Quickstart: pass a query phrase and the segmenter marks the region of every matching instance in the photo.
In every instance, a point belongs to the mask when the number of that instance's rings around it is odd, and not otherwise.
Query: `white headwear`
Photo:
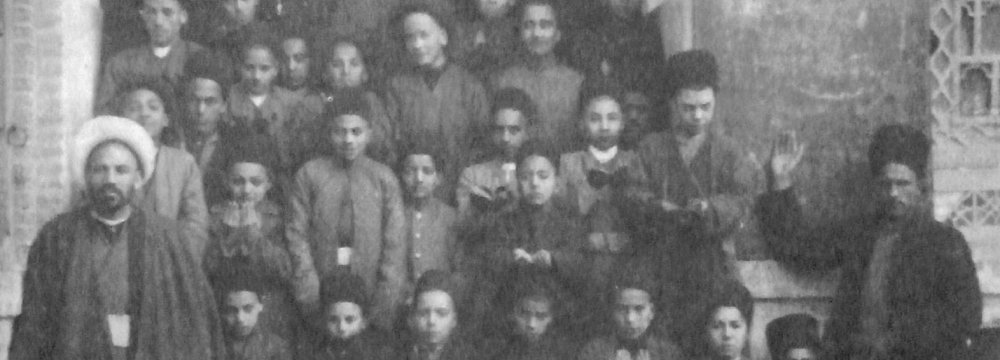
[[[88,158],[96,146],[110,140],[120,141],[129,147],[136,155],[138,164],[142,173],[142,184],[147,183],[155,169],[155,163],[157,148],[153,140],[144,128],[130,119],[112,116],[99,116],[82,124],[75,137],[72,158],[73,179],[81,184],[86,184],[85,174]]]

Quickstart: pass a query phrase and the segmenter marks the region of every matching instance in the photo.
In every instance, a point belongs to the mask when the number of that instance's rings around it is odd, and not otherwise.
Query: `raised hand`
[[[792,186],[791,174],[801,160],[805,152],[806,144],[798,142],[796,132],[792,130],[782,132],[772,144],[772,148],[770,160],[768,168],[772,181],[771,187],[774,191],[787,189]]]

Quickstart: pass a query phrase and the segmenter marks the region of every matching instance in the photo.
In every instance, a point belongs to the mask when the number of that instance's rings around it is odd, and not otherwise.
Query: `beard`
[[[134,192],[131,188],[128,192],[124,192],[116,187],[112,184],[106,184],[90,191],[89,195],[92,205],[97,213],[103,215],[108,215],[113,214],[120,210],[124,207],[128,205]]]

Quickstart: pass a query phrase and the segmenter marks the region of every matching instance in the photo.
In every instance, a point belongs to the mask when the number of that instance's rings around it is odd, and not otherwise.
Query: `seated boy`
[[[266,310],[262,301],[262,296],[258,286],[259,281],[242,270],[234,268],[222,281],[220,294],[221,298],[221,315],[225,329],[225,344],[229,358],[235,359],[260,360],[288,360],[292,358],[287,342],[257,324],[261,314]]]
[[[297,300],[308,308],[316,308],[318,297],[319,279],[340,270],[346,270],[361,277],[368,288],[375,289],[372,320],[387,329],[392,323],[392,311],[400,298],[406,275],[405,219],[399,182],[390,168],[369,158],[365,154],[371,131],[364,99],[359,96],[340,98],[328,107],[324,117],[335,154],[316,158],[306,163],[296,174],[291,190],[286,236],[292,256],[294,278]]]
[[[368,320],[369,300],[364,282],[361,278],[352,274],[344,273],[324,279],[321,292],[322,313],[325,326],[321,340],[313,348],[310,359],[321,360],[359,359],[372,360],[387,360],[391,358],[393,348],[384,342],[384,337],[371,328]]]
[[[516,160],[522,146],[528,141],[529,127],[533,125],[536,113],[534,104],[524,91],[514,88],[499,89],[494,96],[490,114],[492,118],[490,126],[491,139],[493,144],[486,161],[470,166],[462,171],[456,193],[460,218],[464,221],[478,218],[480,214],[502,211],[514,204],[518,194],[516,178]]]
[[[432,270],[423,274],[417,285],[408,317],[409,335],[398,350],[396,359],[417,360],[462,360],[479,358],[480,350],[473,346],[468,337],[459,330],[459,313],[456,305],[461,303],[461,290],[453,277],[438,270]]]
[[[440,181],[440,156],[430,151],[414,149],[404,154],[400,175],[404,190],[404,209],[406,217],[406,242],[408,254],[409,288],[413,286],[424,272],[435,269],[450,273],[458,270],[459,251],[455,233],[456,215],[454,208],[442,202],[434,196],[434,192]]]
[[[574,358],[576,350],[568,339],[562,336],[557,324],[565,319],[560,316],[565,313],[561,308],[563,300],[559,296],[558,286],[551,277],[544,274],[514,275],[508,282],[509,286],[504,288],[499,300],[500,306],[507,315],[511,326],[508,338],[504,342],[500,351],[493,360],[516,360],[545,359],[566,360]]]
[[[676,345],[662,338],[654,332],[654,328],[650,326],[656,314],[654,296],[656,287],[649,277],[627,268],[613,282],[610,294],[610,316],[613,320],[615,329],[613,334],[599,336],[589,341],[583,348],[577,359],[586,360],[647,359],[651,360],[670,359],[684,359],[682,352]]]
[[[502,214],[488,226],[481,243],[473,245],[483,264],[482,281],[476,281],[481,298],[492,299],[497,290],[497,286],[512,271],[538,271],[550,274],[568,289],[582,289],[583,258],[580,251],[585,238],[577,216],[571,212],[563,210],[552,201],[558,182],[556,168],[550,158],[536,151],[526,151],[518,169],[518,180],[522,196],[513,210]],[[478,309],[485,317],[481,319],[484,330],[495,329],[502,321],[502,317],[497,317],[493,311]]]
[[[701,299],[705,304],[696,327],[691,329],[689,345],[694,345],[690,352],[697,355],[696,359],[717,360],[747,360],[752,359],[749,353],[749,336],[753,314],[753,299],[748,289],[736,280],[715,284],[714,293],[707,299]]]
[[[258,294],[268,309],[260,321],[267,329],[289,341],[295,341],[298,319],[291,294],[288,290],[291,277],[291,267],[288,252],[284,242],[284,220],[282,208],[267,197],[272,186],[270,170],[277,161],[273,147],[264,136],[240,136],[238,140],[222,149],[226,172],[226,182],[228,193],[226,199],[210,207],[209,239],[203,264],[206,275],[213,280],[223,277],[227,269],[236,268],[246,269],[258,282]]]
[[[822,347],[819,336],[819,324],[816,318],[807,314],[800,313],[783,316],[768,323],[765,330],[768,347],[770,351],[772,360],[815,360],[821,358],[821,351]]]

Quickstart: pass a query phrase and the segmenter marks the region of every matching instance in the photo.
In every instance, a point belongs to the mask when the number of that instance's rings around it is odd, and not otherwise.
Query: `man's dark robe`
[[[979,328],[983,304],[975,269],[968,246],[960,232],[935,221],[927,215],[917,215],[895,227],[898,240],[889,254],[883,291],[889,359],[951,359],[964,346],[965,340]],[[769,242],[776,259],[805,271],[818,271],[839,267],[843,270],[825,336],[830,345],[831,359],[844,359],[857,354],[855,341],[863,332],[863,315],[870,312],[862,308],[866,286],[870,285],[869,269],[878,237],[887,233],[885,222],[872,215],[862,216],[815,229],[804,227],[802,208],[791,189],[783,191],[766,193],[758,201],[761,230]]]
[[[212,292],[206,279],[181,238],[180,226],[166,218],[135,209],[128,220],[121,225],[128,236],[128,303],[126,313],[131,319],[131,345],[126,351],[129,359],[223,359],[225,352],[219,318]],[[108,228],[91,216],[87,207],[57,216],[43,227],[31,248],[24,280],[23,307],[14,330],[10,359],[110,359],[112,347],[105,314],[95,302],[98,298],[93,280],[89,278],[100,265],[89,259],[91,243]]]

